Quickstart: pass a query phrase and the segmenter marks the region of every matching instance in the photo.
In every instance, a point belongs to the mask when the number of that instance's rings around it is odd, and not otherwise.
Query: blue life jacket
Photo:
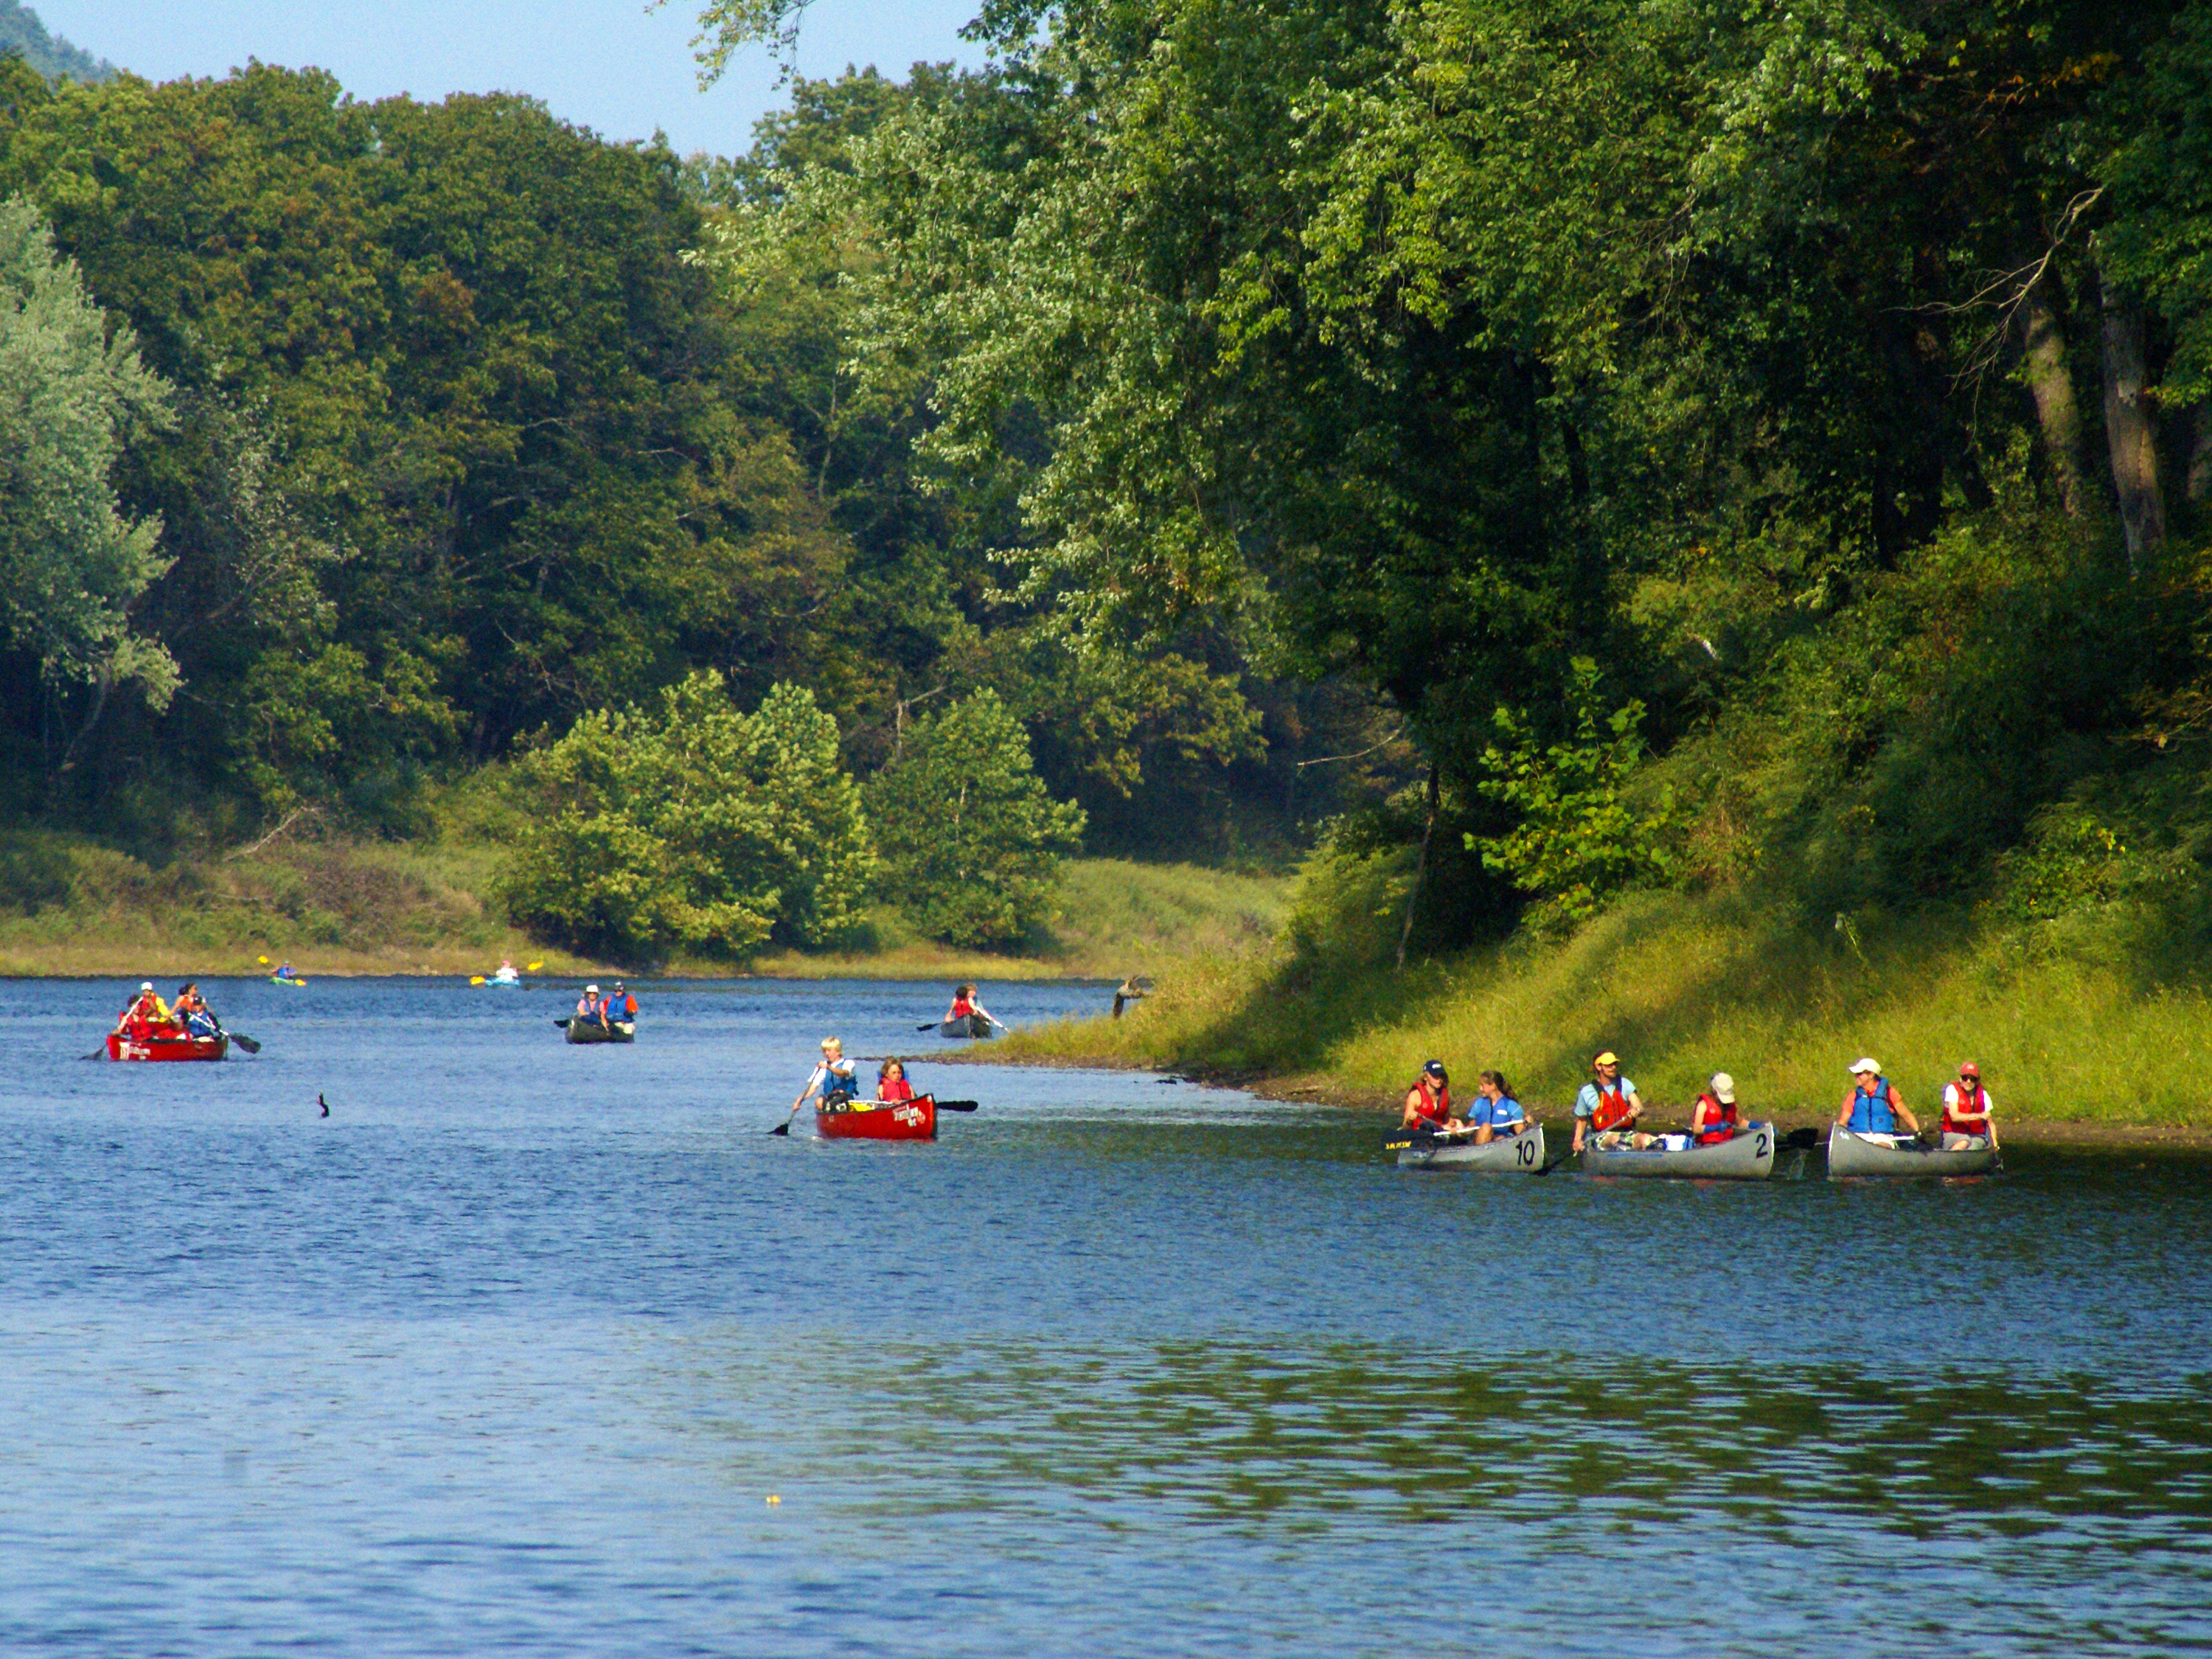
[[[1898,1123],[1892,1106],[1893,1090],[1886,1077],[1878,1077],[1874,1092],[1870,1094],[1861,1089],[1856,1089],[1847,1127],[1855,1133],[1895,1133]]]
[[[826,1107],[838,1100],[849,1101],[856,1097],[859,1086],[854,1065],[849,1059],[842,1059],[834,1065],[825,1062],[822,1068],[822,1103]]]

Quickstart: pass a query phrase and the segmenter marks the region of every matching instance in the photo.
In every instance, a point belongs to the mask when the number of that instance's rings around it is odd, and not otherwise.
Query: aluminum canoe
[[[1583,1171],[1590,1176],[1687,1179],[1765,1180],[1771,1173],[1778,1134],[1772,1122],[1748,1123],[1727,1141],[1671,1150],[1657,1145],[1641,1150],[1625,1146],[1602,1150],[1588,1144],[1581,1156]]]
[[[993,1036],[993,1025],[984,1015],[973,1014],[964,1018],[945,1019],[937,1028],[941,1037],[988,1039]]]
[[[1547,1155],[1543,1127],[1539,1123],[1521,1133],[1479,1145],[1471,1137],[1420,1137],[1401,1147],[1396,1156],[1400,1168],[1449,1168],[1500,1173],[1533,1174],[1543,1167]]]
[[[572,1018],[565,1030],[566,1042],[574,1044],[607,1043],[629,1043],[635,1041],[635,1023],[615,1021],[611,1029],[602,1027],[596,1023]]]
[[[1866,1135],[1833,1127],[1827,1145],[1828,1175],[1832,1178],[1931,1178],[1986,1174],[1996,1164],[1996,1154],[1986,1137],[1975,1137],[1973,1145],[1950,1152],[1908,1139],[1893,1142],[1891,1137]]]

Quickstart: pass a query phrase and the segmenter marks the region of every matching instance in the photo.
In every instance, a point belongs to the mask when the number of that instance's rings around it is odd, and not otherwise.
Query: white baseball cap
[[[1881,1070],[1879,1061],[1869,1057],[1863,1057],[1851,1064],[1848,1071],[1853,1075],[1868,1073],[1879,1074]]]
[[[1716,1097],[1723,1104],[1735,1104],[1735,1086],[1732,1077],[1724,1073],[1713,1074],[1711,1079],[1711,1085]]]
[[[599,988],[595,982],[586,986],[586,993],[594,994],[599,993]]]
[[[151,992],[155,988],[151,981],[143,981],[140,988],[142,992]]]

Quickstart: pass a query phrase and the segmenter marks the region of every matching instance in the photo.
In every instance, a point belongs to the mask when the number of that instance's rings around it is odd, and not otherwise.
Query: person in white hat
[[[115,1030],[142,1040],[179,1023],[149,981],[142,982],[137,995],[118,1018]]]
[[[606,1006],[600,994],[599,987],[594,982],[586,987],[575,1009],[575,1018],[587,1024],[596,1024],[605,1030],[608,1025]]]
[[[1905,1133],[1917,1137],[1920,1127],[1894,1086],[1882,1073],[1879,1062],[1871,1057],[1862,1057],[1849,1067],[1855,1082],[1851,1093],[1847,1096],[1835,1120],[1837,1127],[1855,1133],[1895,1136],[1901,1127]]]
[[[1732,1138],[1741,1127],[1737,1108],[1735,1079],[1726,1073],[1713,1073],[1707,1091],[1699,1096],[1693,1109],[1690,1129],[1696,1145],[1718,1144]]]

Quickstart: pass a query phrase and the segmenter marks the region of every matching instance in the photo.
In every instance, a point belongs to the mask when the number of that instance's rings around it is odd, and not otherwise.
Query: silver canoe
[[[1543,1167],[1547,1148],[1540,1122],[1517,1135],[1477,1145],[1471,1137],[1424,1137],[1399,1149],[1396,1164],[1401,1168],[1452,1168],[1503,1173],[1533,1174]]]
[[[609,1029],[595,1023],[573,1018],[566,1028],[566,1041],[572,1044],[612,1043],[630,1043],[635,1042],[635,1027],[633,1023],[617,1021]]]
[[[1828,1173],[1831,1178],[1884,1177],[1922,1178],[1969,1176],[1986,1173],[1996,1164],[1996,1154],[1986,1137],[1975,1137],[1975,1144],[1949,1152],[1909,1139],[1893,1145],[1888,1137],[1870,1137],[1838,1127],[1832,1128],[1827,1146]]]
[[[1607,1150],[1588,1145],[1581,1156],[1583,1171],[1590,1176],[1690,1179],[1765,1180],[1771,1174],[1778,1139],[1776,1127],[1771,1122],[1748,1123],[1727,1141],[1669,1151],[1659,1144],[1639,1151],[1625,1144]]]

